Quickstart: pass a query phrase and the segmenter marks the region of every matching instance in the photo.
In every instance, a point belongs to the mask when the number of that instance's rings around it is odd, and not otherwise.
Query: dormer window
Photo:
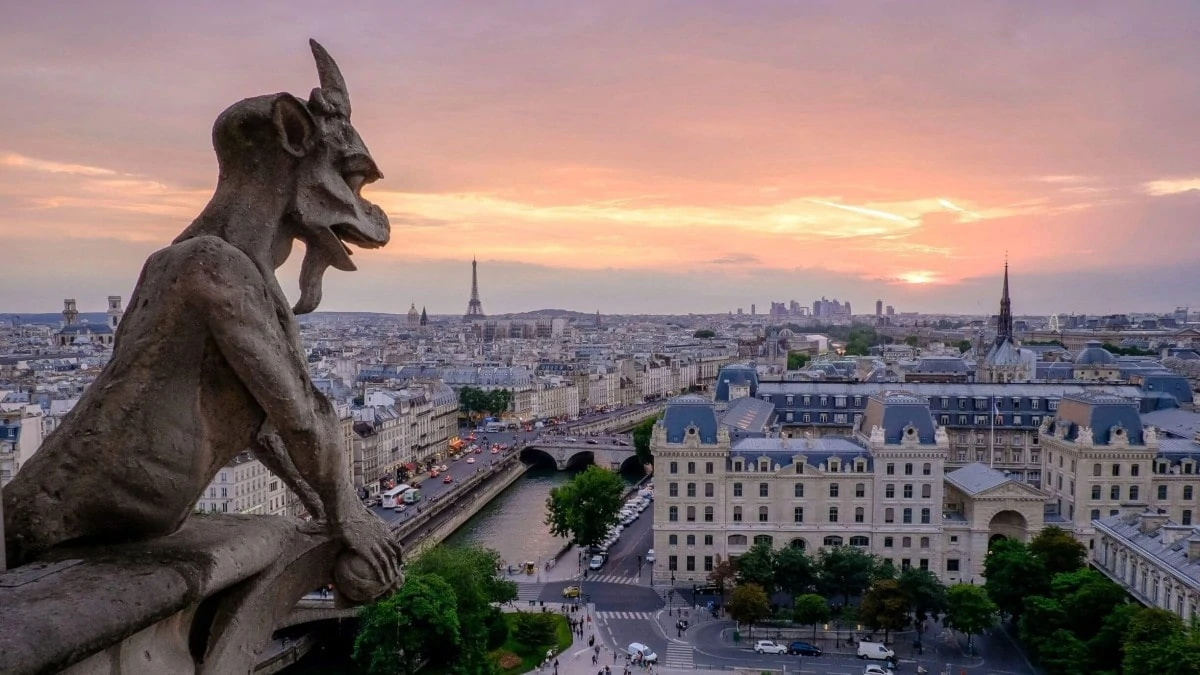
[[[840,463],[838,459],[834,458],[829,461],[829,472],[837,472],[839,469]]]
[[[743,471],[743,461],[739,459],[734,462],[733,465],[734,471],[739,471],[737,472]]]
[[[760,459],[758,463],[758,470],[764,472],[769,471],[770,467],[769,460],[765,459]]]

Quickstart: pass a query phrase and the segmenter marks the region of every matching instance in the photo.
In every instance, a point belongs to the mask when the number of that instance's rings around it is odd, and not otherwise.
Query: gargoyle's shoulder
[[[170,270],[176,278],[192,279],[204,285],[205,281],[223,281],[246,288],[264,284],[262,274],[246,254],[225,240],[214,236],[197,236],[175,243],[152,254],[146,262],[147,270],[154,268]]]

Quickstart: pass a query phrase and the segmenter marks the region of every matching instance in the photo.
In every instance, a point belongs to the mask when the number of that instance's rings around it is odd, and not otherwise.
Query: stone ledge
[[[0,672],[11,674],[55,672],[86,660],[104,661],[82,669],[78,672],[124,672],[128,653],[119,646],[152,627],[151,637],[138,640],[138,658],[147,660],[129,672],[163,672],[168,662],[172,673],[190,661],[186,672],[247,672],[278,621],[307,590],[327,582],[339,545],[310,525],[291,518],[216,514],[191,516],[177,533],[154,541],[126,545],[57,550],[43,558],[46,562],[82,559],[79,563],[20,585],[0,586]],[[0,582],[15,584],[28,566],[0,574]],[[164,650],[161,655],[143,648],[147,639]]]

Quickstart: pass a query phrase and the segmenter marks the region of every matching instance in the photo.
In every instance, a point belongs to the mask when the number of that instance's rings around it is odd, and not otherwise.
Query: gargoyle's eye
[[[367,182],[365,174],[357,173],[350,173],[343,176],[344,180],[350,189],[357,195],[359,194],[362,187]]]

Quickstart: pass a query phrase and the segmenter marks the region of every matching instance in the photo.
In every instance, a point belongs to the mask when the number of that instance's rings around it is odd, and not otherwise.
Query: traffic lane
[[[664,600],[652,589],[645,586],[603,582],[583,581],[576,583],[595,606],[597,611],[653,612],[664,607]]]
[[[610,549],[609,554],[609,563],[598,573],[603,574],[620,574],[626,576],[639,576],[638,555],[644,558],[646,551],[652,546],[652,534],[651,511],[647,509],[623,531],[618,539]]]
[[[667,639],[655,622],[651,619],[631,619],[607,618],[603,620],[611,642],[619,650],[626,651],[631,643],[637,642],[649,646],[656,654],[660,665],[664,664],[666,659]]]
[[[508,456],[505,454],[498,455],[478,455],[475,464],[466,464],[464,459],[447,466],[448,470],[437,478],[424,477],[417,488],[422,492],[422,500],[416,504],[409,504],[403,512],[398,512],[378,506],[369,508],[386,522],[392,525],[404,522],[418,513],[417,506],[423,512],[430,502],[440,500],[445,497],[454,498],[454,494],[461,482],[476,473],[489,468],[487,463]],[[452,476],[452,483],[445,483],[443,477],[446,473]],[[490,458],[486,460],[477,459],[484,456]]]

